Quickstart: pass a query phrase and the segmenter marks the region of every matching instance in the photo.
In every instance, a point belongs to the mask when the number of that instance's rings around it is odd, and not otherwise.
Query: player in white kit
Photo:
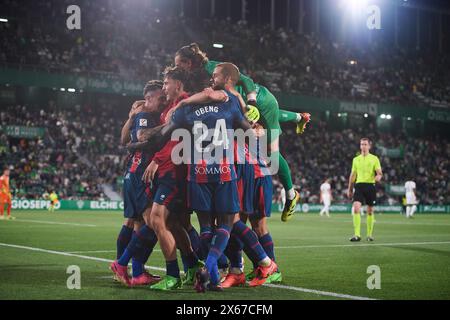
[[[408,218],[412,218],[414,214],[417,209],[417,199],[415,193],[416,185],[414,181],[410,180],[405,183],[405,187],[406,207],[406,217]]]
[[[320,201],[324,206],[320,212],[320,216],[323,216],[324,212],[329,218],[329,209],[331,204],[332,198],[331,190],[331,186],[329,182],[329,179],[326,179],[322,184],[320,187]]]

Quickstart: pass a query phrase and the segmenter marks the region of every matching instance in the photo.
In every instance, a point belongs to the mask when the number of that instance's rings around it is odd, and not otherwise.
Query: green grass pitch
[[[45,211],[23,211],[17,210],[12,213],[18,219],[11,221],[0,220],[0,299],[231,299],[245,300],[252,296],[261,299],[356,299],[362,298],[381,299],[450,299],[450,215],[418,214],[411,221],[397,214],[377,214],[374,232],[375,242],[350,243],[348,239],[352,232],[351,214],[337,214],[327,218],[312,214],[297,214],[287,223],[281,222],[279,213],[269,219],[269,227],[275,242],[277,261],[283,274],[283,284],[251,288],[245,287],[228,289],[221,293],[198,294],[190,287],[170,292],[156,292],[144,287],[130,289],[113,282],[108,261],[114,259],[116,237],[123,219],[120,212],[77,211],[59,211],[52,213]],[[68,290],[66,283],[69,276],[66,272],[69,265],[78,265],[81,271],[81,289]],[[381,289],[367,289],[367,279],[372,275],[366,272],[371,264],[380,267]],[[147,265],[156,268],[149,271],[163,275],[164,261],[158,244]],[[362,236],[365,234],[365,218],[362,218]],[[248,272],[249,264],[247,259],[246,264]]]

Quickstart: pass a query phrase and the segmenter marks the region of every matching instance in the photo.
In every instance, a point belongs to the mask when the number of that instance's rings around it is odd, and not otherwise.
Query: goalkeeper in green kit
[[[241,73],[239,82],[236,89],[247,102],[247,117],[251,120],[257,121],[260,115],[263,126],[267,131],[268,140],[270,143],[269,149],[272,157],[278,155],[279,163],[279,169],[278,174],[287,196],[286,203],[281,216],[282,221],[287,221],[293,216],[296,205],[300,198],[298,192],[294,190],[292,180],[290,169],[286,161],[279,151],[279,137],[281,133],[280,122],[294,122],[298,125],[296,131],[298,135],[303,133],[306,125],[310,120],[310,113],[297,113],[279,109],[278,103],[274,95],[265,87],[254,83],[252,79]],[[175,65],[191,72],[195,78],[193,82],[198,83],[204,88],[209,86],[209,81],[213,71],[219,62],[209,60],[204,52],[202,52],[197,44],[193,43],[178,50],[175,56]]]

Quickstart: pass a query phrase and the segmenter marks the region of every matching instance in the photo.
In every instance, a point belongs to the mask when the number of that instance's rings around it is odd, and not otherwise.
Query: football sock
[[[374,222],[374,216],[372,213],[371,215],[367,214],[367,235],[368,237],[372,237]]]
[[[255,233],[244,223],[241,221],[237,221],[239,222],[234,223],[232,232],[252,251],[253,251],[258,260],[261,261],[268,257],[267,255],[259,242],[257,237]]]
[[[199,259],[204,260],[205,260],[210,248],[212,237],[213,239],[213,231],[212,227],[201,227],[200,232],[200,247],[198,255]]]
[[[295,191],[292,187],[289,191],[288,189],[287,196],[287,197],[289,200],[293,200],[295,197]]]
[[[210,282],[216,286],[219,282],[219,277],[217,261],[222,256],[225,249],[228,243],[230,235],[230,228],[226,225],[221,225],[214,231],[214,238],[211,243],[211,247],[208,254],[205,264],[210,276]]]
[[[198,262],[198,258],[195,253],[196,252],[193,252],[187,255],[181,255],[182,260],[185,273],[189,268],[193,268],[196,264]]]
[[[247,256],[251,261],[254,269],[256,269],[258,266],[258,262],[259,260],[254,250],[251,250],[248,246],[244,244],[243,249],[243,250]]]
[[[230,262],[230,267],[233,268],[242,268],[242,254],[243,244],[235,234],[231,233],[229,242],[227,247],[225,251],[226,256],[229,258]]]
[[[268,233],[259,238],[259,241],[262,246],[264,249],[267,255],[271,260],[275,261],[274,247],[273,240],[270,234],[271,233]]]
[[[182,254],[181,254],[181,258],[183,266],[183,269],[185,273],[186,273],[189,267],[188,257]],[[179,252],[181,253],[181,251]]]
[[[355,212],[355,215],[354,213],[353,217],[354,235],[359,237],[361,236],[360,234],[361,218],[360,214]]]
[[[144,264],[143,264],[135,259],[136,258],[132,258],[132,275],[133,277],[137,277],[140,275],[144,272]]]
[[[133,256],[142,258],[138,260],[143,260],[142,256],[144,257],[150,255],[150,253],[142,249],[147,246],[147,249],[152,249],[156,243],[157,239],[155,232],[146,225],[143,225],[138,232],[134,232],[130,241],[127,247],[122,255],[118,261],[120,265],[124,266],[128,265],[129,262]],[[139,262],[144,263],[144,260]]]
[[[157,242],[157,237],[153,230],[146,225],[143,225],[140,229],[137,235],[139,239],[136,243],[136,249],[133,255],[132,261],[132,265],[133,277],[138,276],[143,273],[145,269],[144,266],[152,252]]]
[[[117,248],[117,252],[116,259],[120,259],[129,242],[131,239],[133,231],[133,228],[130,228],[124,225],[123,225],[119,233],[116,244]]]
[[[219,258],[217,264],[218,264],[218,268],[221,269],[227,269],[229,266],[228,259],[226,255],[224,254],[222,254]]]
[[[166,274],[173,277],[178,278],[180,278],[180,272],[177,259],[170,261],[166,261]]]
[[[126,248],[120,258],[118,259],[118,263],[123,266],[127,266],[133,255],[136,249],[136,243],[138,240],[137,232],[133,231],[131,239],[128,244]]]
[[[197,231],[193,226],[188,232],[189,237],[193,251],[198,255],[198,253],[200,249],[201,244],[200,243],[200,237]]]

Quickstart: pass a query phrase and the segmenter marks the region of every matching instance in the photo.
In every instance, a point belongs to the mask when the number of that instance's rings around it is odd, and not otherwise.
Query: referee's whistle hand
[[[350,190],[348,190],[347,193],[348,198],[351,199],[353,195],[353,192]]]

